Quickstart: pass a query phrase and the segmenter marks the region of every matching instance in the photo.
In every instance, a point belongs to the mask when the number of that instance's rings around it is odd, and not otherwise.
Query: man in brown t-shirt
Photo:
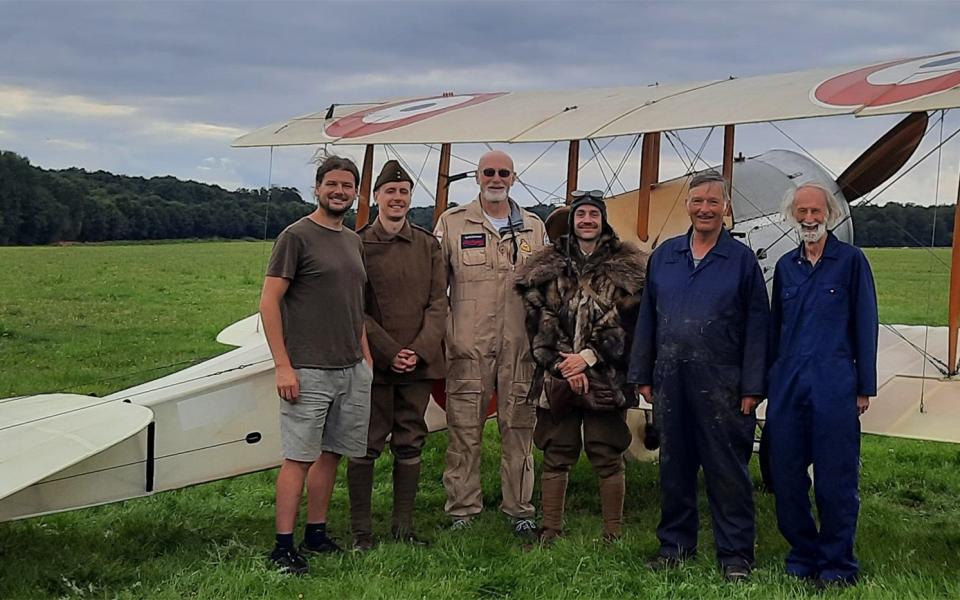
[[[260,309],[265,335],[276,365],[276,388],[282,400],[280,404],[283,459],[276,485],[276,545],[269,559],[282,570],[299,574],[307,573],[308,565],[301,552],[329,552],[341,549],[326,533],[326,518],[340,456],[361,457],[365,455],[373,365],[364,330],[364,287],[366,283],[362,243],[355,233],[343,227],[343,217],[356,196],[359,173],[353,161],[331,155],[317,169],[315,190],[317,210],[287,227],[278,237],[269,263],[261,297]],[[293,531],[305,480],[308,494],[308,513],[304,539],[298,553],[293,544]]]

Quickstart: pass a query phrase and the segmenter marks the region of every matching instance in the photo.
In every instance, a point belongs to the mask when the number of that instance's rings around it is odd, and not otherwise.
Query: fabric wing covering
[[[498,142],[504,143],[586,139],[744,123],[786,120],[848,114],[864,116],[934,110],[960,106],[960,51],[855,67],[816,69],[791,73],[675,84],[575,90],[479,93],[401,99],[363,104],[333,105],[329,109],[258,129],[235,140],[234,147],[245,147],[319,144],[405,144]]]
[[[0,405],[0,432],[3,442],[0,452],[0,498],[4,498],[121,442],[143,430],[154,419],[150,408],[134,404],[74,394],[50,394],[5,400]]]

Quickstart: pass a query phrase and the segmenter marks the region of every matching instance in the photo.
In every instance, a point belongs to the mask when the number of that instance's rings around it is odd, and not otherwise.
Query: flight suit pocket
[[[486,258],[485,249],[464,249],[461,254],[461,260],[464,265],[469,266],[486,265]]]
[[[839,284],[832,284],[826,283],[820,285],[817,291],[817,300],[818,314],[823,316],[824,319],[833,321],[838,320],[845,320],[848,316],[847,290],[845,285]]]
[[[449,366],[446,382],[446,414],[448,426],[472,427],[482,423],[481,410],[481,382],[479,376],[479,368],[473,360],[452,360]]]
[[[460,250],[460,263],[461,261],[460,273],[464,282],[491,280],[495,277],[495,272],[493,268],[488,265],[487,254],[488,248],[469,248]]]
[[[510,398],[503,401],[500,410],[508,413],[503,418],[514,428],[533,428],[536,421],[536,402],[527,402],[527,396],[529,395],[533,374],[535,367],[530,361],[520,361],[514,371],[514,380],[511,387]]]
[[[502,420],[510,427],[514,429],[533,429],[536,423],[536,405],[533,403],[526,403],[525,394],[521,399],[516,396],[512,397],[498,406],[498,411]],[[514,391],[518,390],[517,384],[514,384]],[[528,383],[525,389],[529,389]]]

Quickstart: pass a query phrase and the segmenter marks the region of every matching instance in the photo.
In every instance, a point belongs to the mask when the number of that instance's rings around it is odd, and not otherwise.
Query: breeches
[[[375,459],[382,453],[389,435],[391,450],[395,458],[404,459],[419,457],[428,431],[424,417],[429,400],[432,381],[418,381],[407,384],[396,385],[384,384],[373,384],[371,394],[371,410],[367,448],[367,458]]]
[[[600,478],[605,478],[623,471],[623,454],[630,444],[631,435],[625,420],[625,410],[607,411],[594,411],[575,409],[559,417],[548,409],[538,408],[534,439],[537,448],[543,451],[543,472],[568,472],[579,458],[581,451],[585,450],[588,458]]]

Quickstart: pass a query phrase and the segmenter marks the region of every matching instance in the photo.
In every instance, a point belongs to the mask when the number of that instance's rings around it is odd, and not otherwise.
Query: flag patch
[[[482,248],[486,246],[486,234],[482,233],[475,234],[461,234],[461,249],[474,248]]]

